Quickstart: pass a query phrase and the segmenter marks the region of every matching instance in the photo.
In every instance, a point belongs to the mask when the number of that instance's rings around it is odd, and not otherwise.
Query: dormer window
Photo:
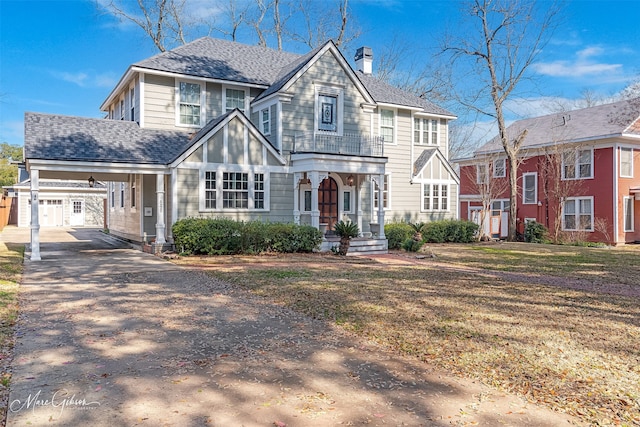
[[[182,125],[190,125],[199,126],[201,123],[201,87],[199,83],[179,82],[179,123]]]

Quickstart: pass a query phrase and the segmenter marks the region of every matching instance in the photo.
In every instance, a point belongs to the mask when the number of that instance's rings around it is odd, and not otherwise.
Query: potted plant
[[[359,229],[356,223],[349,221],[341,220],[334,225],[334,231],[336,235],[340,237],[340,243],[338,251],[339,255],[346,255],[348,251],[350,244],[351,238],[359,236]]]

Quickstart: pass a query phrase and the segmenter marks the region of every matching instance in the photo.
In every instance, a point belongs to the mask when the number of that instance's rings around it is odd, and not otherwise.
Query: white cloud
[[[24,121],[20,120],[21,121],[8,121],[0,123],[0,142],[7,142],[13,145],[23,145],[24,141]]]
[[[108,73],[94,74],[90,72],[81,71],[73,72],[53,70],[49,70],[49,74],[55,78],[66,82],[71,83],[83,88],[96,88],[94,87],[103,88],[111,88],[117,83],[117,79],[113,73]]]
[[[611,64],[597,61],[593,58],[605,53],[604,48],[597,46],[590,46],[575,53],[573,60],[560,60],[548,62],[540,62],[532,65],[534,71],[540,74],[555,77],[581,77],[608,74],[620,72],[623,66],[622,64]]]

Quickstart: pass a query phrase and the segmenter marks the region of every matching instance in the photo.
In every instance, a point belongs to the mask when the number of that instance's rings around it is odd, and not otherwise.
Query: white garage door
[[[54,226],[63,226],[63,201],[58,199],[39,199],[39,221],[41,226],[53,227]]]

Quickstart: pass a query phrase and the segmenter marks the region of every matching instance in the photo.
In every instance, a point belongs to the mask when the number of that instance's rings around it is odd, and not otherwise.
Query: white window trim
[[[575,231],[594,232],[594,211],[595,213],[594,198],[591,196],[585,196],[583,197],[569,197],[564,200],[562,204],[562,222],[561,226],[563,231]],[[571,200],[576,201],[576,211],[573,216],[576,216],[576,224],[579,224],[579,214],[580,216],[579,207],[579,201],[582,200],[587,200],[587,199],[591,201],[591,225],[590,229],[570,229],[566,228],[565,219],[565,205],[566,201]]]
[[[199,174],[199,212],[220,212],[224,213],[231,212],[269,212],[270,200],[270,173],[267,169],[261,168],[241,168],[229,167],[229,165],[221,165],[216,167],[200,169]],[[223,208],[223,196],[224,192],[223,187],[223,175],[225,173],[247,173],[247,179],[248,203],[248,208]],[[206,208],[205,196],[206,192],[205,180],[206,172],[216,172],[216,209]],[[254,196],[255,188],[255,174],[263,174],[264,178],[264,209],[254,209],[255,200]]]
[[[634,176],[634,149],[630,147],[620,147],[619,154],[619,161],[620,177],[625,178],[633,178]],[[629,150],[630,150],[630,175],[623,175],[622,168],[622,152]]]
[[[249,104],[250,106],[249,99],[250,91],[248,87],[241,86],[235,85],[222,85],[222,107],[221,111],[224,113],[227,113],[226,101],[227,99],[226,93],[227,89],[243,91],[244,93],[244,107],[243,112],[246,116],[249,111]]]
[[[354,206],[354,190],[352,189],[347,189],[348,187],[344,189],[341,191],[342,196],[340,199],[340,205],[339,207],[341,212],[345,214],[353,214],[355,213]],[[344,208],[344,194],[348,194],[346,193],[350,194],[350,208],[351,209],[347,210]]]
[[[318,84],[314,84],[314,134],[320,133],[325,134],[342,136],[344,131],[344,88],[342,87],[333,86]],[[318,121],[319,113],[321,107],[320,105],[319,96],[328,96],[337,97],[337,131],[335,132],[320,130]]]
[[[391,200],[391,174],[384,174],[387,179],[387,206],[382,208],[385,212],[391,210],[391,205],[392,207]],[[375,196],[378,192],[377,188],[376,183],[373,179],[371,183],[372,186],[371,203],[372,208],[377,212],[379,208],[375,204]]]
[[[269,106],[259,111],[260,121],[261,125],[261,129],[260,129],[263,134],[263,135],[267,136],[271,134],[271,128],[272,124],[271,119],[271,107]],[[268,118],[265,122],[265,119],[264,121],[263,114],[266,110],[268,117]],[[268,122],[268,126],[266,130],[265,132],[265,126],[264,126],[266,122]]]
[[[500,158],[493,161],[493,177],[496,178],[502,178],[506,177],[506,159],[504,158]],[[503,172],[500,176],[496,172],[496,165],[499,162],[503,163],[502,164],[502,168]]]
[[[425,117],[414,115],[412,122],[412,140],[414,144],[422,145],[435,146],[440,146],[440,128],[441,124],[438,118],[429,117]],[[433,128],[433,124],[434,120],[437,124],[438,129],[436,132],[436,141],[432,141]],[[427,141],[424,140],[424,135],[425,131],[424,126],[426,120],[427,128],[426,130],[427,134]],[[417,141],[415,139],[415,131],[419,130],[419,137]],[[415,120],[419,120],[419,128],[417,129],[415,125]]]
[[[206,82],[201,80],[175,78],[175,123],[177,127],[190,128],[194,128],[198,129],[204,126],[206,119]],[[190,124],[184,124],[180,122],[180,83],[198,84],[200,87],[200,125]]]
[[[435,212],[449,212],[451,204],[451,187],[449,182],[439,182],[436,181],[432,182],[423,182],[421,186],[420,212],[424,212],[432,213]],[[432,190],[434,185],[440,186],[440,190],[445,185],[447,189],[447,204],[446,208],[442,208],[442,192],[440,192],[438,198],[439,202],[438,205],[441,206],[437,209],[424,209],[424,186],[430,185]],[[431,191],[430,194],[430,206],[433,206],[433,191]]]
[[[522,205],[528,205],[537,204],[538,200],[538,183],[537,172],[522,173]],[[526,201],[525,194],[526,196],[526,188],[525,184],[528,176],[535,176],[534,183],[534,201]]]
[[[397,130],[398,126],[397,121],[397,109],[393,108],[386,108],[380,107],[378,113],[378,135],[382,136],[382,110],[391,111],[393,114],[393,129],[392,127],[393,134],[392,139],[393,137],[393,142],[384,141],[384,145],[398,145],[397,134]]]
[[[575,161],[574,165],[575,177],[566,178],[565,173],[565,169],[564,154],[562,157],[561,168],[562,180],[572,180],[589,179],[593,179],[594,175],[594,152],[593,148],[587,148],[583,149],[576,149]],[[582,177],[579,176],[579,152],[582,151],[587,151],[587,149],[590,153],[590,176]]]
[[[635,232],[635,223],[634,219],[635,217],[634,206],[634,202],[635,198],[631,196],[624,196],[623,199],[623,232]],[[629,205],[631,210],[631,228],[629,229],[626,228],[626,211],[627,201],[629,201]]]

